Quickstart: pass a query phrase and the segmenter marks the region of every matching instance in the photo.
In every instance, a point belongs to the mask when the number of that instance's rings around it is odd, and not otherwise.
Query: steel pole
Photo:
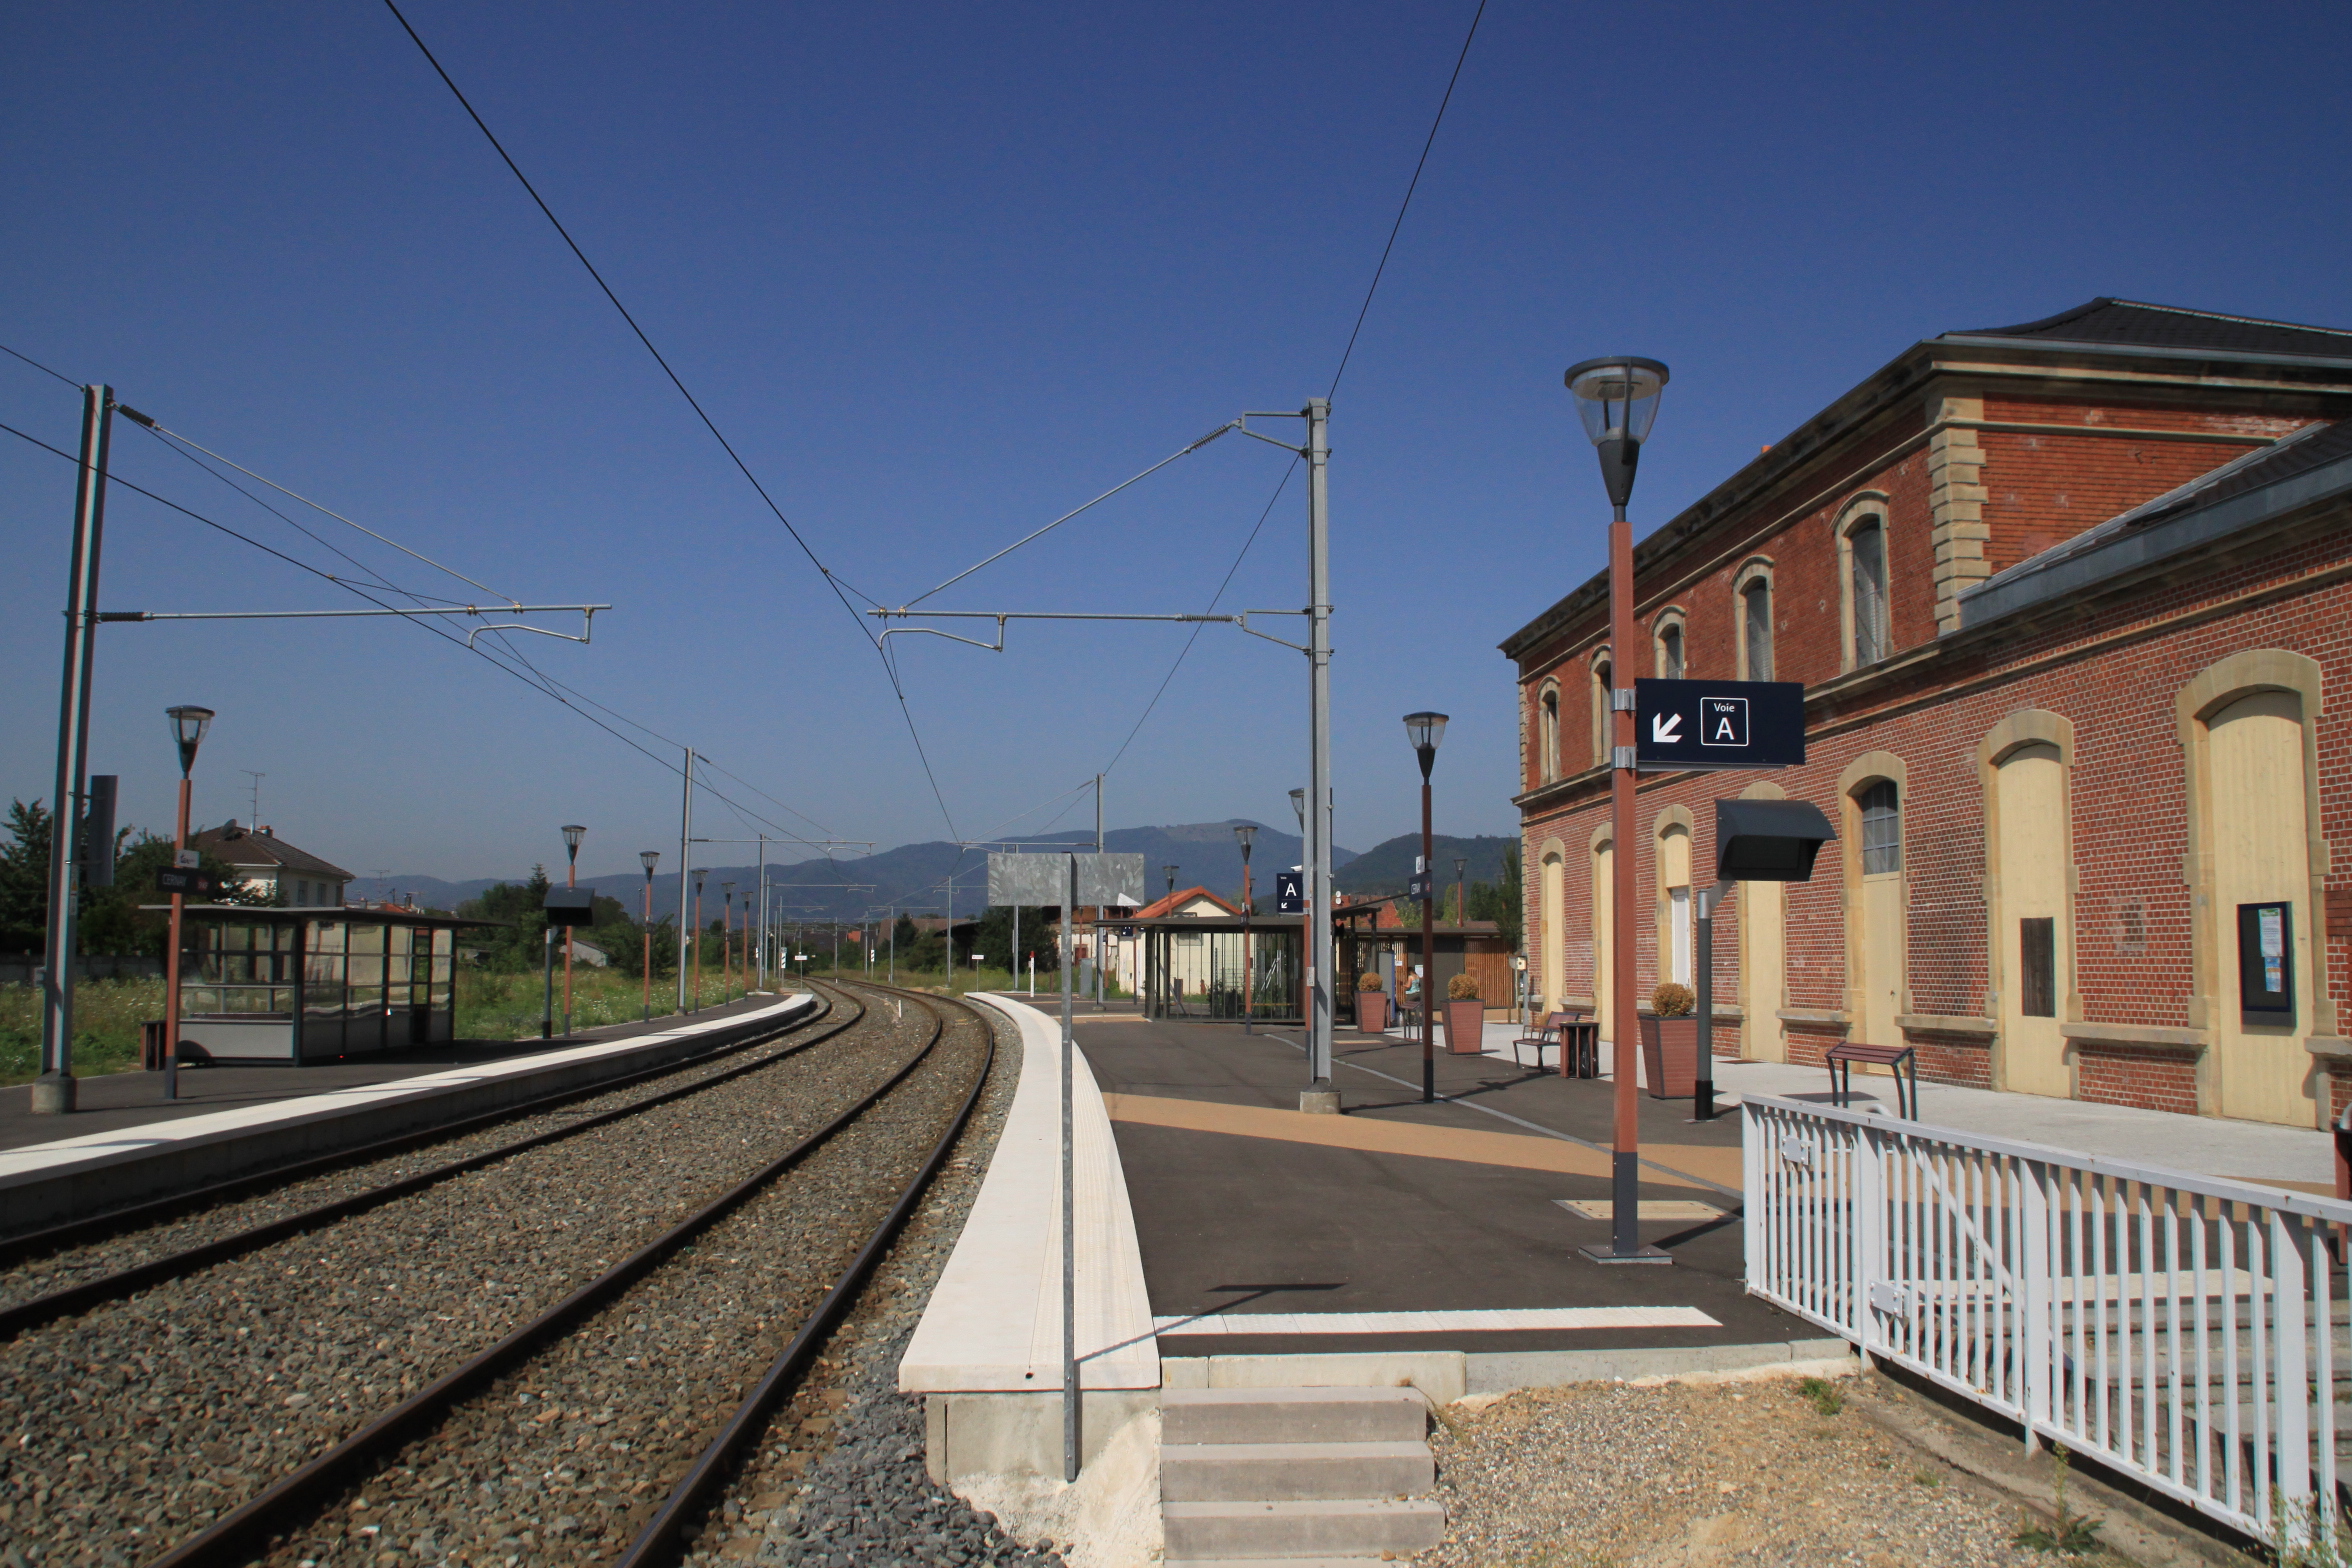
[[[180,985],[185,895],[176,891],[171,895],[170,925],[166,966],[164,1096],[165,1101],[176,1101],[176,1065],[180,1023]],[[178,864],[178,854],[186,849],[191,811],[192,783],[185,770],[178,792],[174,865]]]
[[[1098,904],[1095,908],[1091,945],[1093,960],[1095,1003],[1100,1012],[1104,999],[1104,961],[1101,914],[1102,906]],[[1098,857],[1105,851],[1103,792],[1104,776],[1099,773],[1095,776],[1096,814],[1095,850]]]
[[[543,1005],[542,1038],[547,1039],[552,1035],[553,1003],[554,944],[555,927],[550,925],[543,928]]]
[[[765,879],[765,832],[758,835],[758,879],[759,931],[757,961],[757,975],[759,987],[764,991],[766,986],[767,960],[767,931],[768,897]]]
[[[564,930],[564,983],[563,1034],[568,1038],[572,1032],[573,1000],[573,928],[567,926]],[[576,888],[576,850],[567,845],[567,890]]]
[[[1693,1102],[1694,1120],[1710,1121],[1716,1117],[1712,1063],[1713,1041],[1713,922],[1716,909],[1732,884],[1721,883],[1695,890],[1696,958],[1697,1055]]]
[[[1422,852],[1420,858],[1423,880],[1422,917],[1422,963],[1421,990],[1423,1005],[1423,1102],[1434,1102],[1435,1009],[1434,970],[1434,918],[1433,821],[1430,770],[1434,760],[1433,749],[1424,749],[1420,758],[1423,770],[1422,807]]]
[[[649,868],[645,875],[642,984],[643,990],[643,1017],[645,1022],[650,1022],[650,992],[652,945],[651,936],[651,893],[653,882],[653,873]]]
[[[1061,1106],[1061,1165],[1060,1174],[1063,1433],[1065,1482],[1076,1482],[1080,1468],[1080,1407],[1082,1395],[1078,1380],[1075,1319],[1074,1122],[1074,1030],[1071,983],[1072,919],[1077,891],[1076,856],[1068,857],[1067,903],[1061,927]]]
[[[1635,932],[1637,849],[1636,822],[1635,713],[1614,700],[1614,690],[1631,690],[1624,677],[1636,645],[1631,527],[1623,504],[1617,504],[1610,528],[1611,757],[1612,887],[1611,945],[1614,1108],[1612,1163],[1612,1241],[1608,1250],[1584,1249],[1598,1262],[1673,1262],[1671,1254],[1643,1247],[1639,1239],[1638,1011]]]
[[[85,783],[107,465],[114,400],[109,386],[84,386],[84,410],[73,539],[71,547],[56,775],[52,797],[52,837],[44,969],[42,1071],[31,1090],[31,1110],[38,1115],[73,1112],[77,1099],[71,1057],[80,875],[79,842]]]
[[[1310,776],[1307,801],[1311,836],[1305,926],[1312,1100],[1302,1102],[1302,1110],[1337,1112],[1338,1095],[1332,1086],[1332,949],[1330,925],[1331,892],[1329,695],[1328,472],[1328,400],[1311,399],[1304,410],[1308,428],[1310,600],[1309,604],[1310,716]]]
[[[693,935],[685,929],[691,858],[691,810],[695,753],[689,746],[684,753],[679,874],[679,920],[680,934],[677,957],[677,1011],[681,1016],[687,1012],[687,951]]]
[[[1254,1033],[1254,1020],[1253,951],[1251,942],[1250,923],[1252,896],[1251,859],[1251,846],[1245,843],[1242,849],[1244,872],[1242,919],[1242,933],[1244,952],[1244,1012],[1245,1036]]]

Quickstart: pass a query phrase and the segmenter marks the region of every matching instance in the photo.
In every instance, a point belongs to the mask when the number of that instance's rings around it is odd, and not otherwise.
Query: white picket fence
[[[1748,1290],[1994,1411],[2262,1540],[2337,1537],[2341,1433],[2351,1436],[2352,1359],[2343,1254],[2352,1204],[2118,1162],[1811,1103],[1755,1097],[1742,1101]]]

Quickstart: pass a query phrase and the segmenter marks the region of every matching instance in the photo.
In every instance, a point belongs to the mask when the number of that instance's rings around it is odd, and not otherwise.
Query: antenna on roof
[[[238,770],[248,774],[252,782],[250,788],[251,814],[248,823],[249,830],[258,832],[260,822],[258,804],[260,779],[267,775],[263,772],[254,770]]]

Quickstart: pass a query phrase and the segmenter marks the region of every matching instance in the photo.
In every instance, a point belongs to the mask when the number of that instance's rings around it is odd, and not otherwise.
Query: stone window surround
[[[1682,678],[1690,677],[1690,651],[1686,611],[1682,606],[1670,604],[1659,609],[1652,617],[1650,630],[1653,658],[1653,675],[1658,678],[1667,678],[1665,635],[1670,628],[1675,632],[1680,643],[1683,662]]]
[[[1774,662],[1777,666],[1777,597],[1774,559],[1767,555],[1756,555],[1745,559],[1733,574],[1731,599],[1734,625],[1737,629],[1734,641],[1736,678],[1743,681],[1759,678],[1750,673],[1747,628],[1747,592],[1760,581],[1766,593],[1768,636],[1772,642]]]
[[[1833,524],[1840,614],[1840,670],[1843,674],[1861,667],[1857,657],[1857,627],[1853,588],[1854,580],[1852,538],[1861,529],[1874,523],[1880,531],[1882,569],[1885,573],[1887,646],[1881,651],[1881,659],[1893,654],[1893,599],[1896,593],[1890,499],[1884,491],[1868,490],[1850,497],[1841,507]]]
[[[1537,776],[1540,784],[1554,782],[1562,776],[1559,703],[1562,689],[1556,676],[1547,676],[1540,685],[1535,705],[1536,725]]]
[[[1587,657],[1588,687],[1592,695],[1592,766],[1604,766],[1608,763],[1611,743],[1610,685],[1615,676],[1609,645],[1602,642]],[[1605,667],[1609,671],[1606,679],[1602,674]]]

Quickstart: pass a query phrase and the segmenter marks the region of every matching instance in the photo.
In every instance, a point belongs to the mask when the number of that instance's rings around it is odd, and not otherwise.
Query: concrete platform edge
[[[1448,1403],[1464,1397],[1586,1382],[1678,1378],[1849,1360],[1853,1348],[1843,1339],[1809,1339],[1738,1345],[1517,1352],[1405,1351],[1162,1358],[1163,1388],[1414,1387],[1433,1403]]]
[[[766,1031],[818,1004],[813,994],[801,993],[750,1014],[611,1042],[599,1042],[473,1068],[264,1104],[209,1116],[162,1122],[6,1151],[0,1159],[0,1202],[5,1202],[8,1233],[37,1229],[380,1140],[423,1131],[544,1095],[588,1087],[690,1055],[728,1037]]]

